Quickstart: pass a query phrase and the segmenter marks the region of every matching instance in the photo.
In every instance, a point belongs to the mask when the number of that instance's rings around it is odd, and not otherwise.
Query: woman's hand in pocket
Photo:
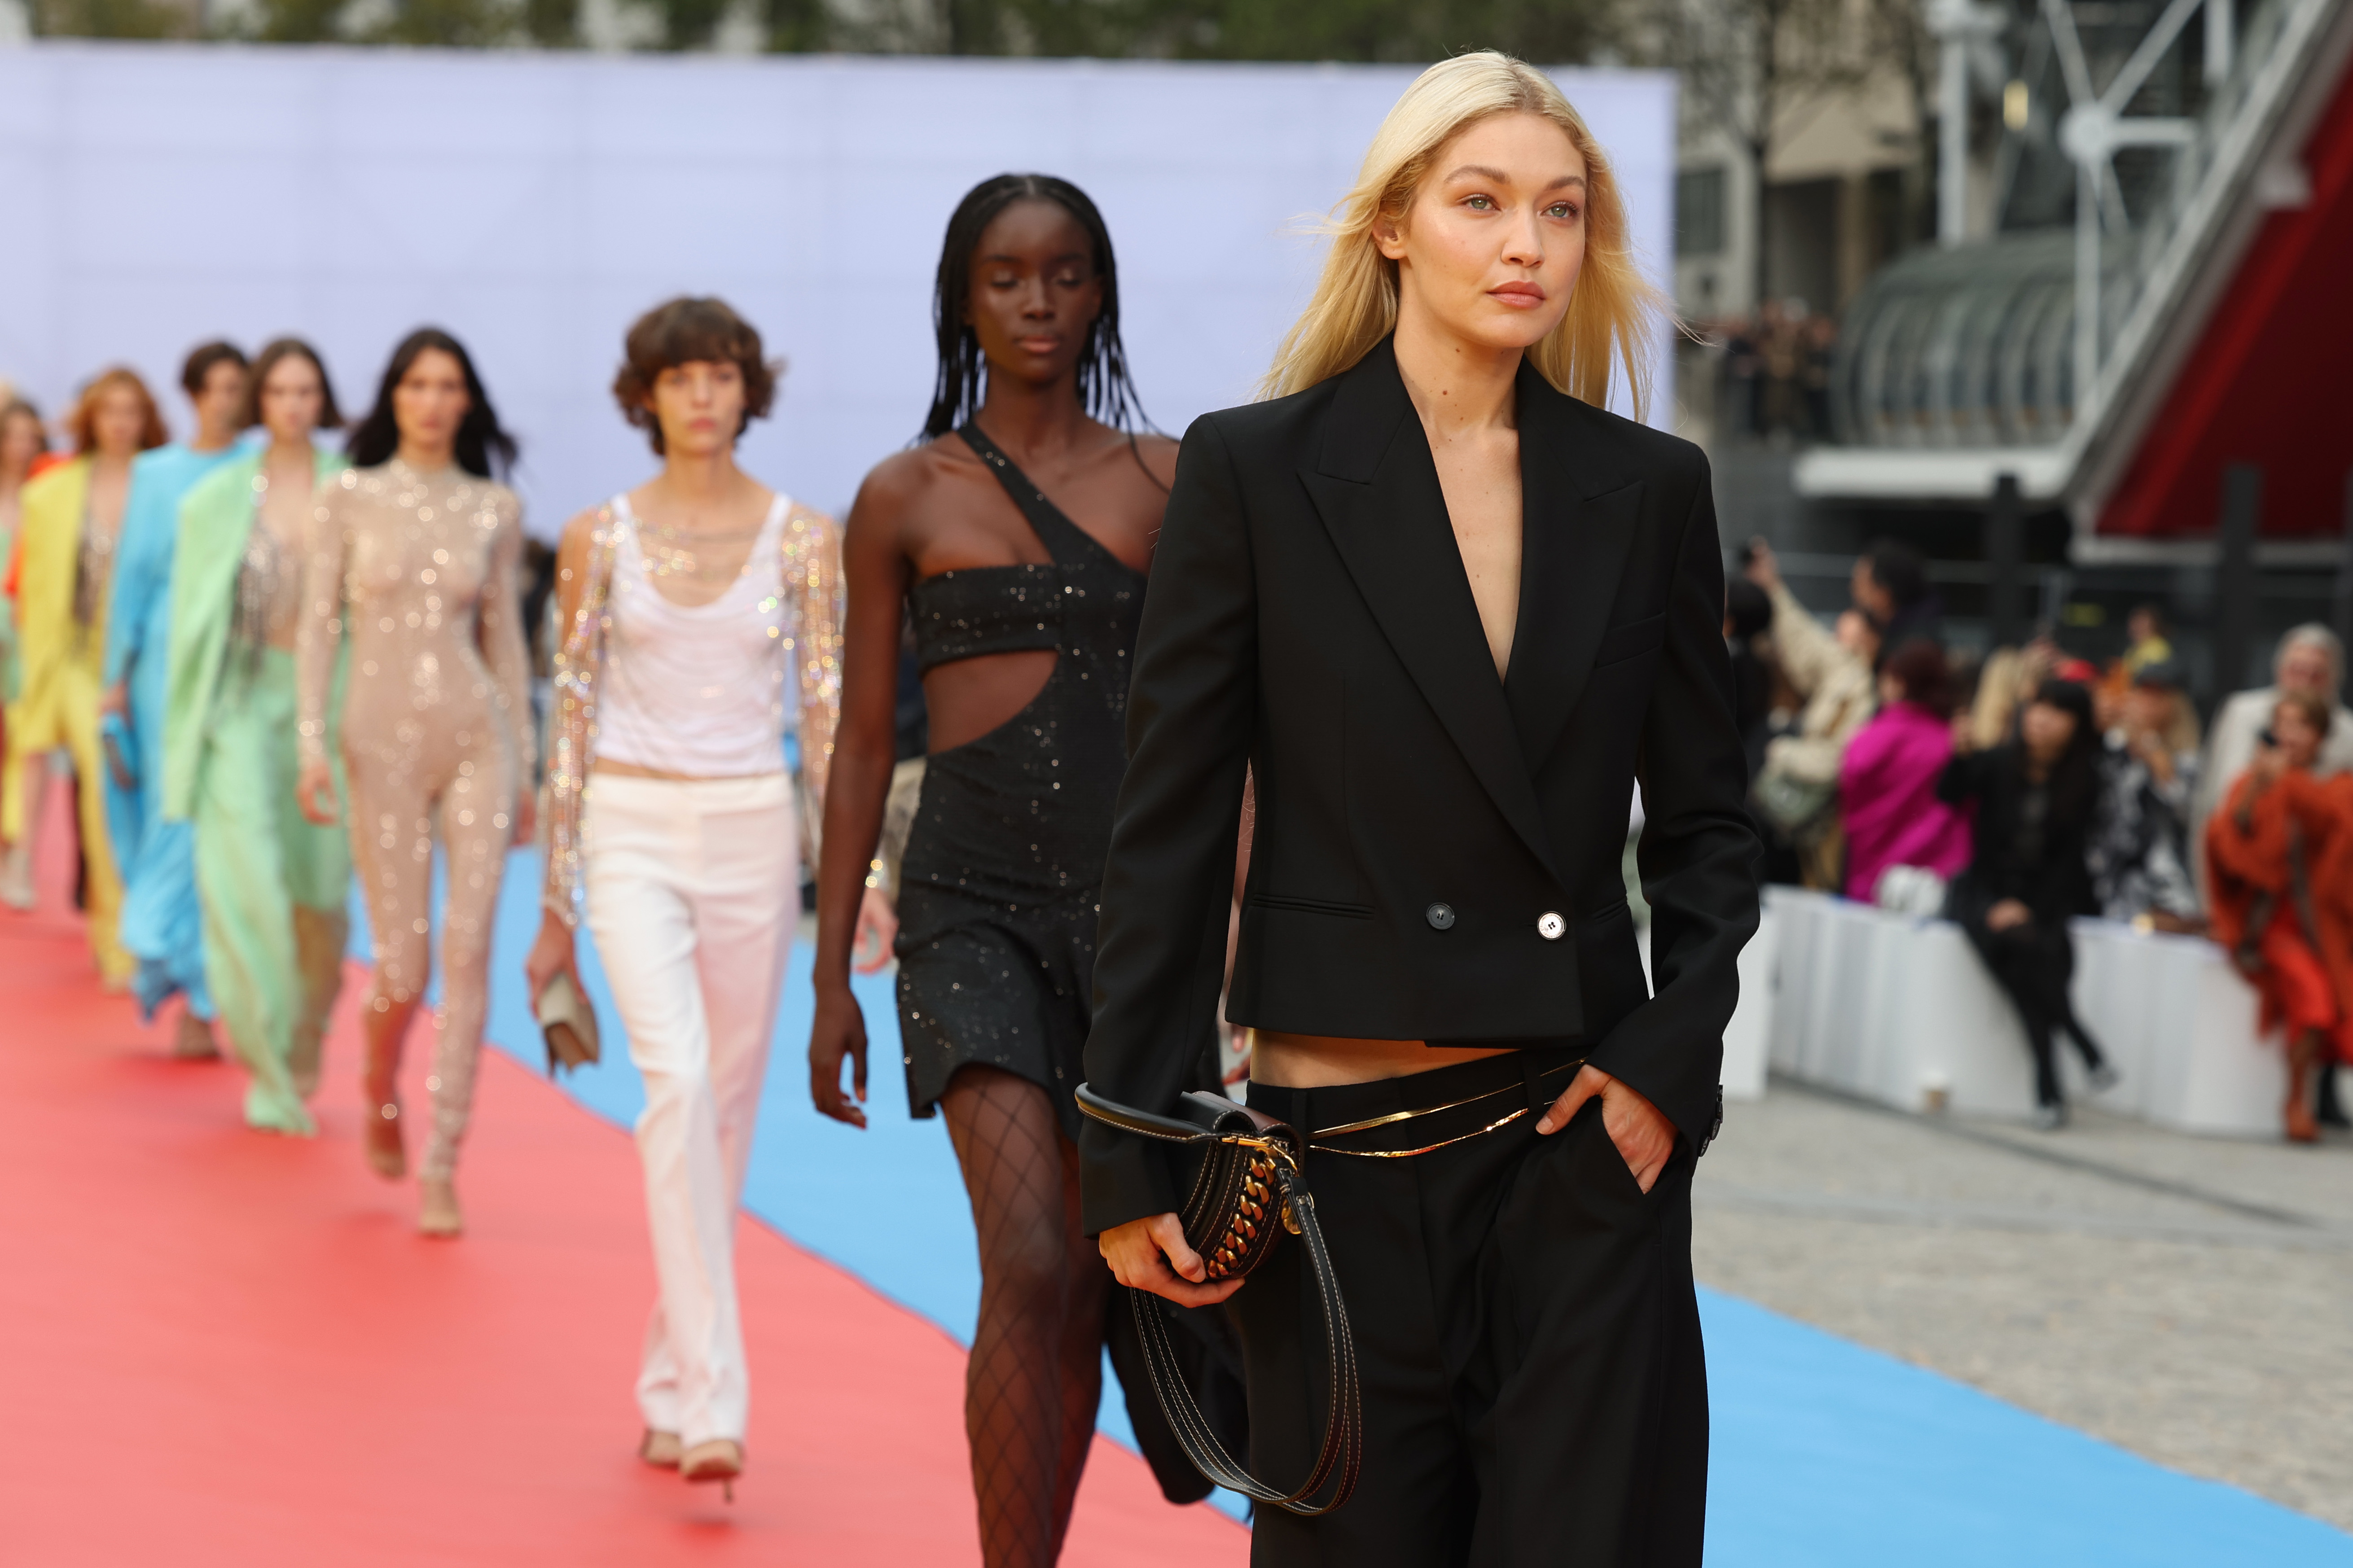
[[[1598,1095],[1601,1099],[1603,1127],[1643,1193],[1650,1192],[1672,1154],[1677,1132],[1672,1121],[1640,1092],[1590,1064],[1582,1067],[1569,1086],[1539,1120],[1536,1131],[1546,1136],[1567,1126],[1586,1102]]]

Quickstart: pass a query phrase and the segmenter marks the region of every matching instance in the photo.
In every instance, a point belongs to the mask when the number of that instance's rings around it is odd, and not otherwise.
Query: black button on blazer
[[[1722,629],[1722,563],[1705,457],[1693,445],[1568,398],[1525,366],[1517,382],[1524,521],[1521,601],[1507,675],[1498,679],[1425,438],[1386,340],[1352,370],[1289,398],[1206,415],[1187,432],[1144,608],[1129,700],[1129,752],[1106,864],[1086,1077],[1111,1100],[1156,1110],[1173,1103],[1216,1020],[1244,768],[1255,767],[1258,816],[1228,1013],[1234,1021],[1285,1033],[1472,1043],[1583,1042],[1596,1063],[1651,1098],[1696,1147],[1715,1119],[1722,1034],[1736,998],[1736,960],[1757,919],[1754,838]],[[1144,1142],[1090,1123],[1082,1139],[1088,1232],[1176,1207],[1166,1161]],[[1647,818],[1640,847],[1658,994],[1645,985],[1620,868],[1632,791],[1640,778]],[[1540,918],[1565,919],[1569,940],[1546,940]]]

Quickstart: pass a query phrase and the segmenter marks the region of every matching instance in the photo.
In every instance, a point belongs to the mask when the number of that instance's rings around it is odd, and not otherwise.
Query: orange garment
[[[2257,795],[2252,772],[2234,783],[2222,808],[2209,819],[2206,842],[2211,874],[2211,932],[2233,955],[2256,954],[2251,979],[2261,995],[2263,1028],[2317,1029],[2330,1039],[2340,1059],[2353,1062],[2353,777],[2338,775],[2323,782],[2302,771],[2288,773]],[[2262,904],[2269,908],[2261,931],[2250,931]],[[2294,864],[2301,861],[2304,892],[2296,891]]]

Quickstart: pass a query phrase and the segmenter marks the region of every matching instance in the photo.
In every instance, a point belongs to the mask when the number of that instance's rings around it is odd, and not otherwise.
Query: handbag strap
[[[1130,1300],[1155,1394],[1182,1448],[1199,1472],[1220,1486],[1297,1515],[1311,1517],[1338,1509],[1353,1494],[1362,1463],[1362,1416],[1358,1372],[1349,1322],[1309,1192],[1289,1167],[1277,1162],[1274,1178],[1298,1225],[1324,1328],[1329,1402],[1324,1435],[1314,1467],[1299,1488],[1287,1492],[1260,1480],[1223,1449],[1186,1384],[1163,1318],[1145,1291],[1130,1289]],[[1332,1496],[1319,1504],[1308,1500],[1330,1482]]]
[[[1316,1459],[1305,1481],[1288,1492],[1260,1480],[1223,1448],[1187,1386],[1161,1315],[1149,1292],[1130,1289],[1130,1302],[1156,1397],[1184,1453],[1204,1476],[1222,1487],[1303,1517],[1335,1510],[1352,1495],[1361,1469],[1363,1431],[1359,1377],[1350,1322],[1304,1177],[1285,1158],[1273,1161],[1274,1181],[1307,1257],[1309,1275],[1324,1322],[1328,1399],[1324,1429]],[[1081,1110],[1091,1117],[1124,1131],[1169,1142],[1258,1142],[1245,1134],[1205,1131],[1189,1123],[1107,1101],[1082,1084],[1075,1091]],[[1329,1483],[1333,1495],[1319,1504],[1308,1500]]]
[[[1073,1091],[1080,1110],[1091,1118],[1122,1131],[1164,1142],[1191,1143],[1219,1141],[1223,1135],[1178,1119],[1145,1111],[1103,1099],[1082,1081]]]

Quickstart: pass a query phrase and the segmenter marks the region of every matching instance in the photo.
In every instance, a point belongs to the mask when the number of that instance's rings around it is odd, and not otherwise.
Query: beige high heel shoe
[[[677,1469],[681,1462],[682,1446],[680,1436],[676,1433],[646,1428],[638,1455],[643,1463],[655,1468]]]
[[[29,823],[26,837],[0,853],[0,901],[19,911],[29,911],[36,907],[37,898],[32,866],[31,832]]]
[[[177,1026],[172,1054],[173,1059],[184,1061],[217,1061],[221,1055],[210,1024],[191,1013],[183,1011]]]
[[[380,1177],[388,1181],[398,1181],[406,1175],[405,1142],[399,1123],[400,1108],[396,1100],[375,1106],[364,1127],[364,1148],[367,1164]]]
[[[725,1501],[733,1502],[732,1481],[742,1474],[745,1458],[744,1446],[734,1439],[714,1438],[701,1442],[685,1450],[681,1458],[679,1468],[681,1479],[691,1483],[720,1483]]]
[[[425,1178],[420,1181],[420,1208],[417,1229],[423,1236],[443,1239],[455,1238],[463,1233],[463,1219],[452,1182],[445,1179]]]

